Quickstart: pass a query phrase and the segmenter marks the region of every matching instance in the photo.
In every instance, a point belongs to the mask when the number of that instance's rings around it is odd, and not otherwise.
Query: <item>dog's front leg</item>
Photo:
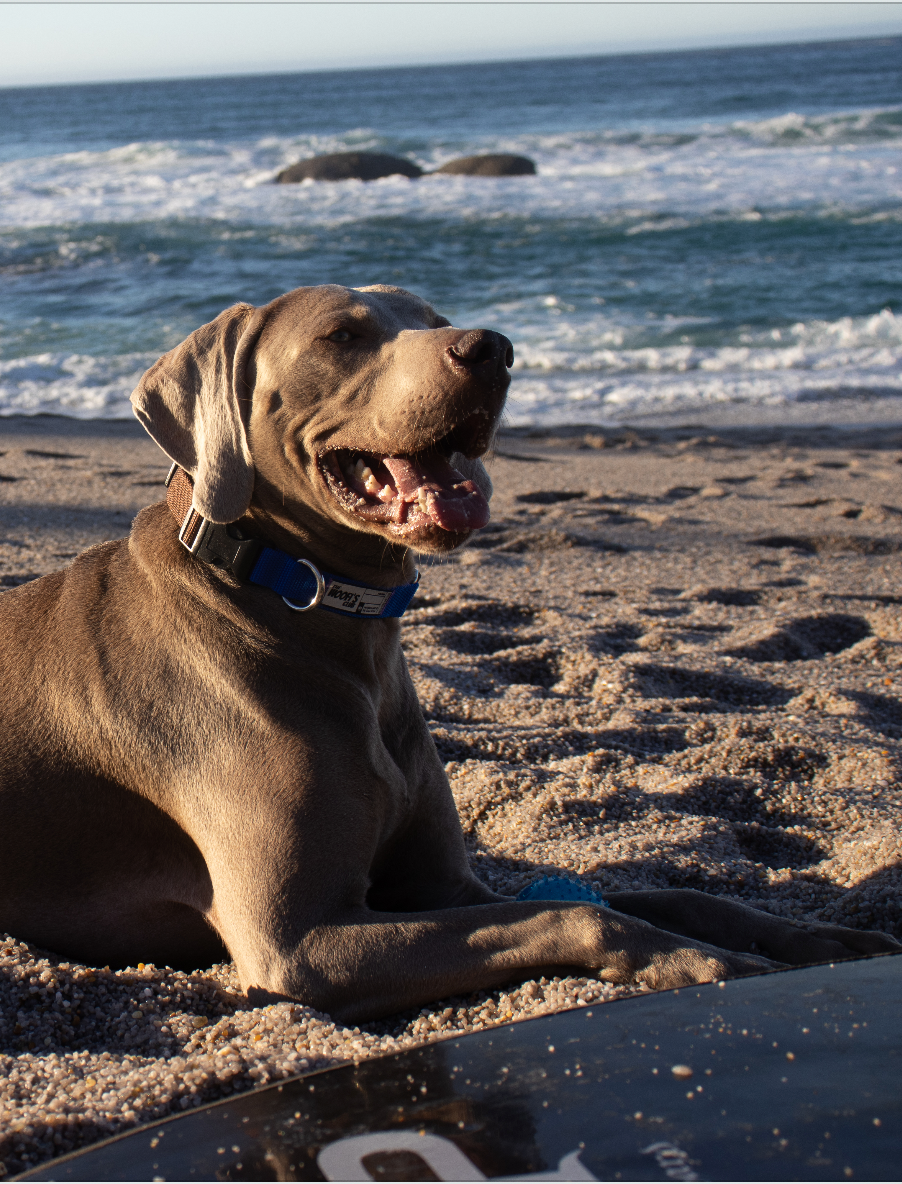
[[[902,947],[890,936],[881,932],[854,930],[840,926],[792,922],[735,901],[692,890],[676,889],[612,893],[608,898],[612,908],[643,920],[661,929],[734,951],[756,953],[794,965],[841,960],[867,954],[899,951]]]
[[[521,978],[573,969],[614,982],[643,981],[655,988],[673,987],[770,969],[773,964],[762,958],[727,952],[664,932],[643,921],[592,905],[513,901],[417,913],[377,913],[364,908],[353,909],[310,927],[291,948],[263,951],[259,945],[250,957],[237,956],[243,984],[255,1002],[291,997],[348,1022],[358,1022],[416,1007],[446,996],[489,988]]]

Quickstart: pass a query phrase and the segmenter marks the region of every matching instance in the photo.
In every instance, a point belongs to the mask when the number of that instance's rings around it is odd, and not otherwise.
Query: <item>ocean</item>
[[[427,298],[456,325],[496,327],[513,340],[517,356],[506,418],[511,425],[613,424],[727,404],[786,405],[902,396],[902,37],[842,42],[483,64],[0,90],[0,415],[49,413],[86,418],[130,417],[129,395],[144,368],[197,327],[237,300],[261,304],[298,285],[396,283]],[[538,176],[506,178],[441,177],[274,186],[277,170],[310,155],[349,149],[389,150],[431,168],[457,155],[496,151],[524,153],[536,160]]]

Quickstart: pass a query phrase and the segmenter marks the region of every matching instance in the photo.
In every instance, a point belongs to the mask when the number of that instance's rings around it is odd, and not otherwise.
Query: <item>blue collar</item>
[[[250,583],[267,587],[281,595],[288,607],[297,611],[305,611],[314,607],[348,616],[375,618],[401,617],[408,607],[418,587],[418,574],[415,582],[390,588],[381,588],[321,571],[308,559],[296,559],[284,552],[264,545],[248,578]]]

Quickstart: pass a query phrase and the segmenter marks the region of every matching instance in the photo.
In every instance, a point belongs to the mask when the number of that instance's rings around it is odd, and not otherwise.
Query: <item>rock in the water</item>
[[[314,157],[299,162],[281,171],[276,178],[276,183],[296,183],[307,179],[333,181],[356,179],[367,181],[393,175],[401,175],[411,178],[422,176],[422,169],[409,160],[387,154],[364,152],[343,152]]]
[[[498,177],[507,176],[534,175],[537,171],[534,162],[527,157],[514,154],[482,154],[453,159],[434,171],[437,174],[448,174]]]

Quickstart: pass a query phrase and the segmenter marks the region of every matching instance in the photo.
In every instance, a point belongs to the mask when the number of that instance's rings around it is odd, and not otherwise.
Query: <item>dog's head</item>
[[[339,526],[426,551],[448,551],[488,521],[489,478],[479,459],[491,443],[508,387],[513,353],[509,340],[492,330],[457,330],[421,299],[401,289],[381,286],[356,290],[332,285],[294,290],[260,309],[238,304],[198,330],[146,372],[131,398],[138,418],[164,451],[195,478],[194,508],[213,522],[234,522],[249,512],[321,537]]]

